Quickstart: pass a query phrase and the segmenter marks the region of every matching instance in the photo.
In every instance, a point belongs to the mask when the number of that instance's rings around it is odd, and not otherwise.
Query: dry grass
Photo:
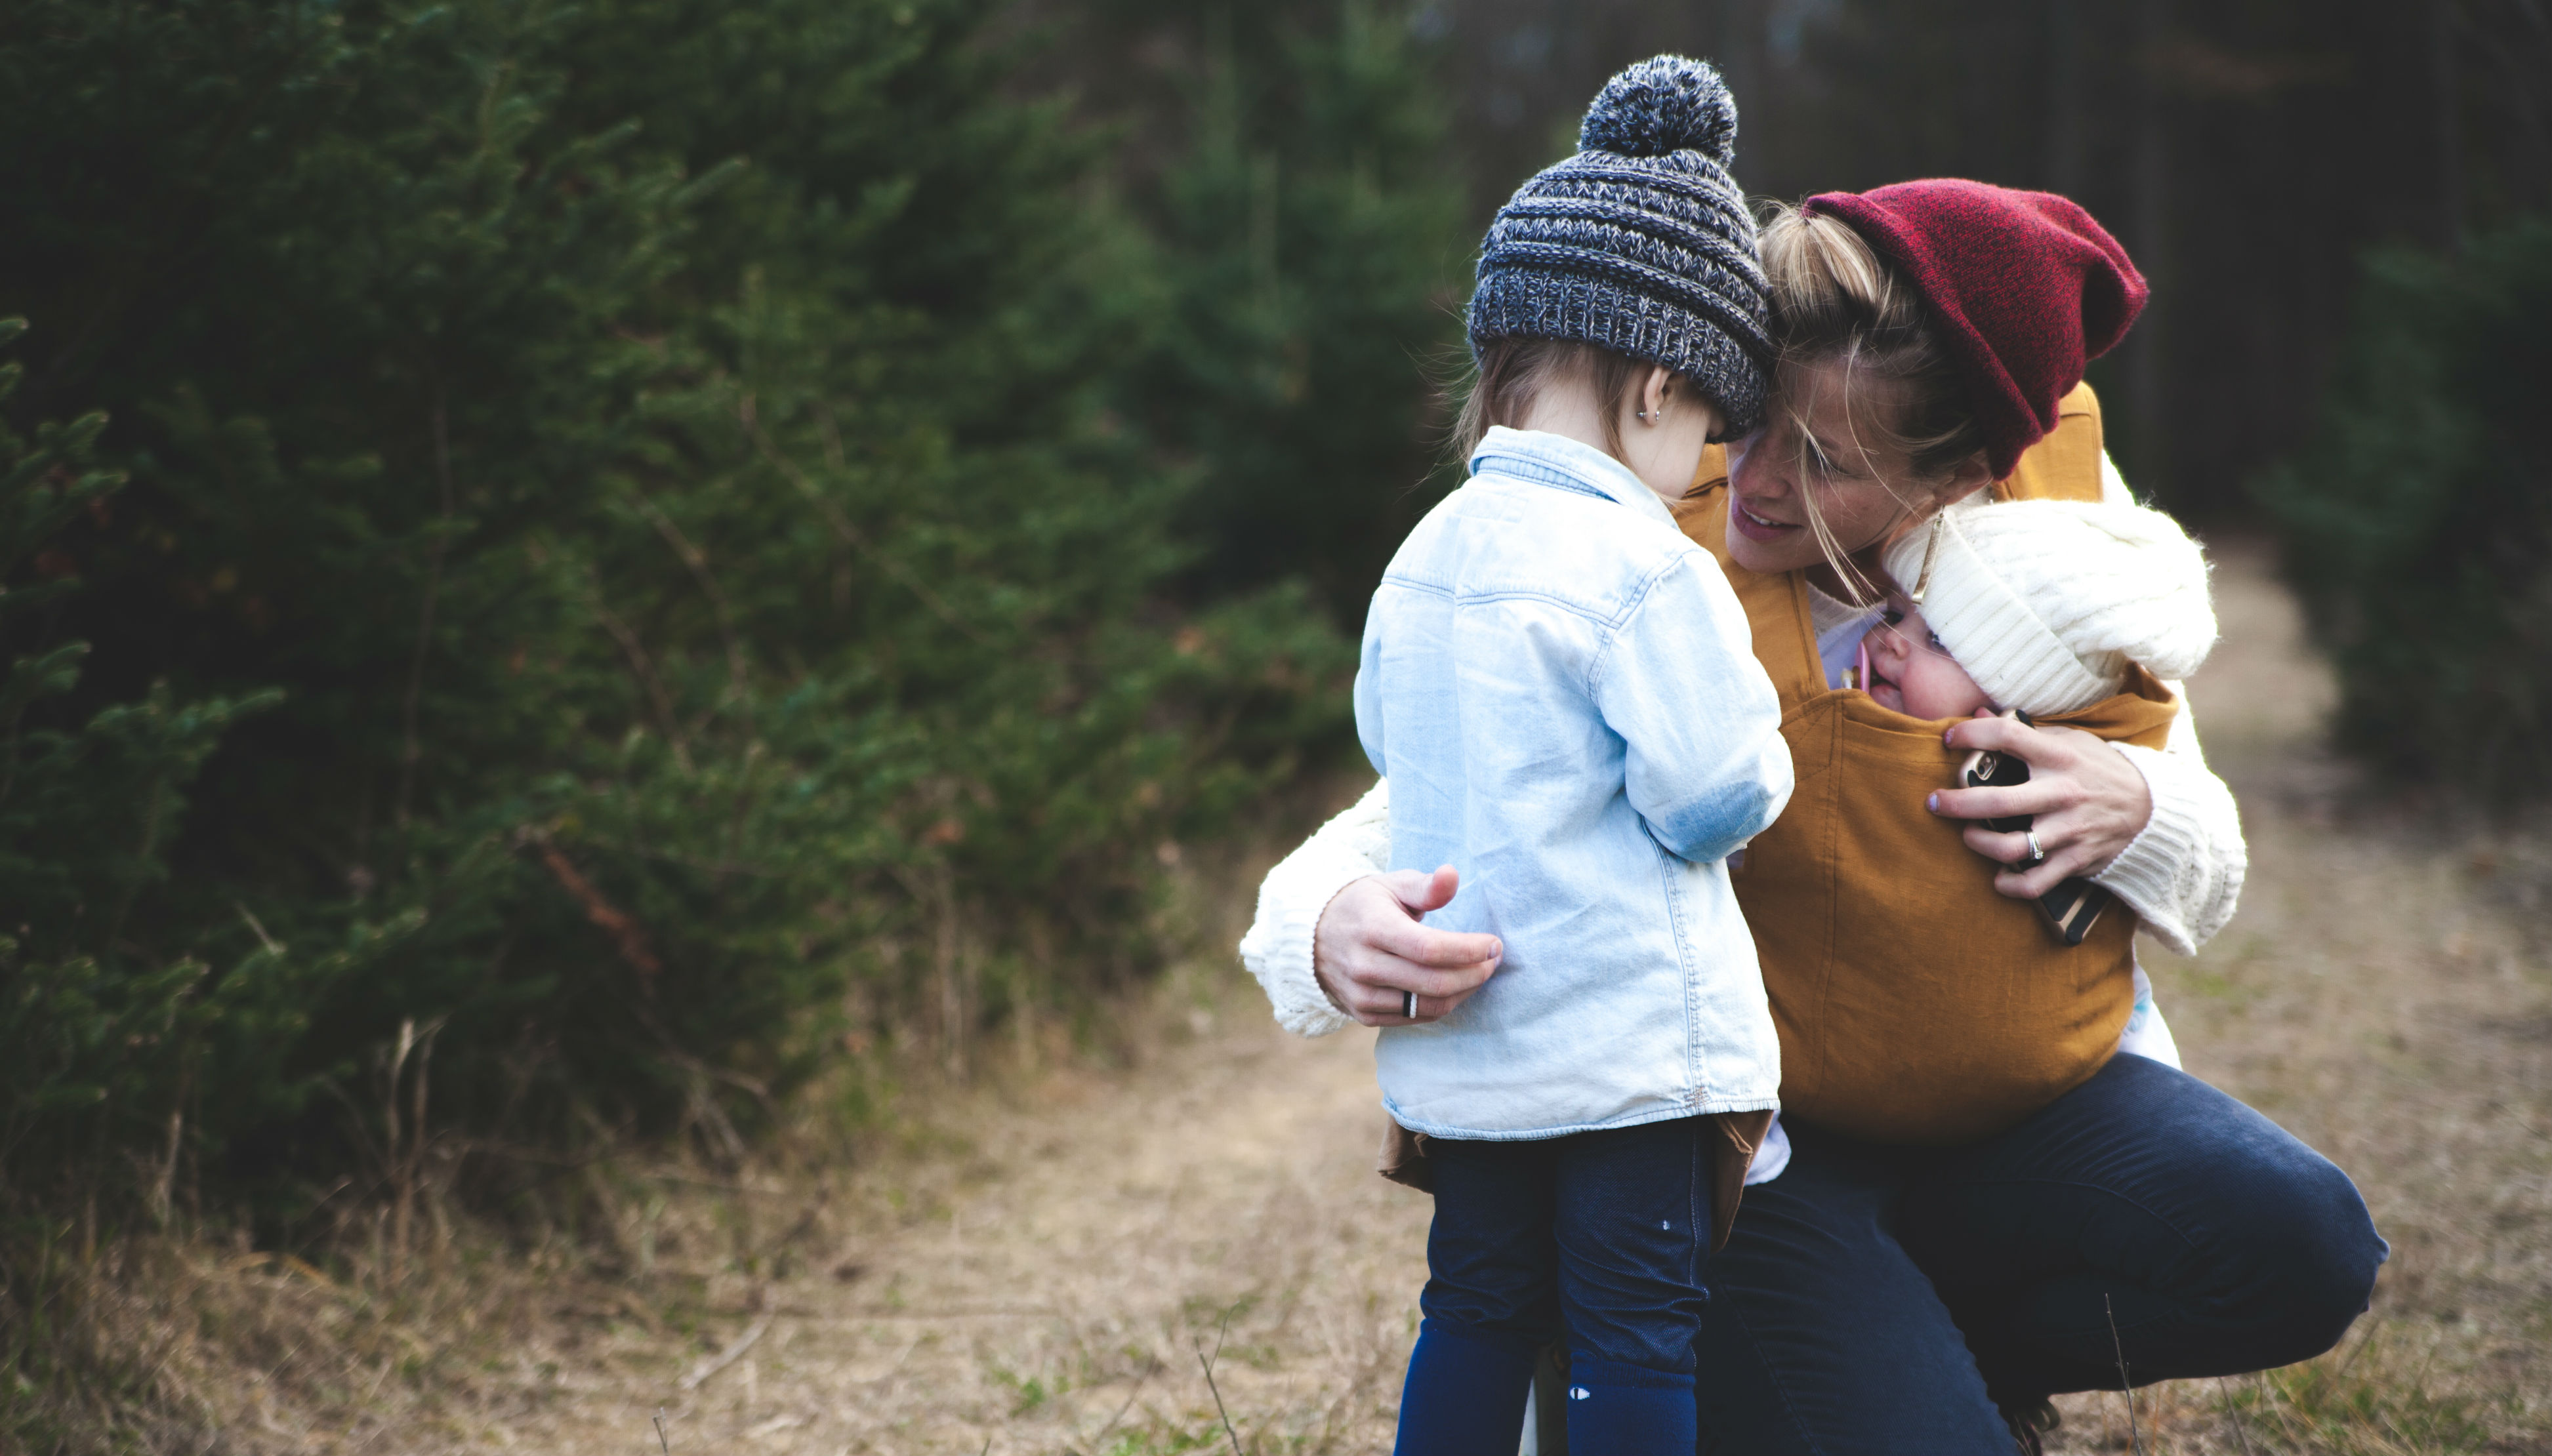
[[[138,1236],[83,1250],[71,1228],[44,1264],[48,1385],[0,1393],[0,1449],[257,1453],[655,1449],[658,1409],[673,1452],[1007,1450],[1176,1451],[1228,1442],[1217,1394],[1249,1451],[1361,1451],[1388,1440],[1428,1205],[1369,1173],[1375,1114],[1367,1050],[1347,1038],[1308,1044],[1275,1034],[1255,989],[1226,963],[1264,861],[1191,856],[1190,883],[1163,933],[1203,952],[1102,1028],[1048,1026],[1004,1048],[1007,1064],[976,1089],[908,1085],[893,1133],[850,1139],[810,1123],[743,1172],[630,1157],[589,1169],[573,1190],[585,1237],[510,1241],[457,1217],[419,1218],[403,1250],[387,1216],[345,1237],[322,1268],[202,1237]]]
[[[2332,686],[2298,639],[2294,611],[2257,554],[2233,550],[2217,582],[2227,641],[2190,688],[2215,765],[2240,793],[2254,866],[2239,916],[2199,957],[2182,961],[2146,945],[2147,964],[2190,1070],[2257,1106],[2352,1173],[2393,1249],[2370,1313],[2330,1357],[2267,1376],[2166,1387],[2149,1398],[2146,1449],[2172,1453],[2544,1451],[2552,1447],[2552,968],[2544,905],[2552,865],[2545,836],[2439,823],[2436,814],[2374,796],[2316,749]],[[2067,1450],[2129,1450],[2122,1402],[2099,1396],[2068,1400]]]
[[[1101,1037],[1122,1053],[1103,1070],[1056,1033],[1027,1040],[995,1089],[908,1098],[898,1142],[854,1149],[812,1133],[743,1175],[636,1162],[594,1171],[586,1191],[606,1237],[519,1248],[460,1226],[422,1247],[409,1271],[361,1238],[324,1274],[198,1241],[139,1241],[57,1264],[74,1274],[62,1300],[125,1379],[54,1414],[76,1450],[650,1452],[660,1405],[673,1456],[703,1452],[1333,1452],[1385,1450],[1422,1269],[1427,1202],[1372,1177],[1373,1092],[1364,1039],[1287,1040],[1228,959],[1257,864],[1199,868],[1177,934],[1206,949]],[[2235,555],[2221,577],[2229,643],[2194,688],[2214,756],[2244,796],[2255,866],[2242,916],[2198,959],[2150,958],[2190,1068],[2258,1104],[2354,1173],[2395,1248],[2371,1315],[2333,1357],[2266,1376],[2140,1392],[2138,1440],[2153,1453],[2531,1451],[2552,1441],[2552,999],[2541,905],[2552,862],[2542,838],[2447,832],[2369,805],[2311,746],[2329,686],[2294,642],[2291,610],[2252,558]],[[2059,1451],[2131,1450],[2118,1397],[2069,1397]]]

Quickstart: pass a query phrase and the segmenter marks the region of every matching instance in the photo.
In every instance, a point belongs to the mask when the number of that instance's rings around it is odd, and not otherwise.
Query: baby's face
[[[1890,595],[1882,615],[1864,639],[1871,670],[1870,696],[1883,706],[1924,720],[1971,716],[1978,708],[1991,706],[1987,696],[1942,647],[1912,603],[1900,593]]]

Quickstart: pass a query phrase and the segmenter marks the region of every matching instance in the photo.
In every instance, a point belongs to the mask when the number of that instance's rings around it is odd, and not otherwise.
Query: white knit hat
[[[1996,703],[2043,715],[2077,710],[2119,692],[2130,663],[2166,679],[2183,679],[2202,664],[2217,636],[2202,551],[2168,514],[2131,505],[2046,500],[2025,500],[1954,507],[1887,550],[1884,566],[1909,596],[1923,582],[1922,617],[1950,654]]]

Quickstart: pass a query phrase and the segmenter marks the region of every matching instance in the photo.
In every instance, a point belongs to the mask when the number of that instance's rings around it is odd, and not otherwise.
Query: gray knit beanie
[[[1765,282],[1756,257],[1756,230],[1742,193],[1729,174],[1737,129],[1737,108],[1719,74],[1707,62],[1664,54],[1630,66],[1606,84],[1586,114],[1576,153],[1526,182],[1499,212],[1484,241],[1467,329],[1475,360],[1489,341],[1517,337],[1580,341],[1681,373],[1719,404],[1733,433],[1752,428],[1761,416],[1772,350],[1766,326]]]

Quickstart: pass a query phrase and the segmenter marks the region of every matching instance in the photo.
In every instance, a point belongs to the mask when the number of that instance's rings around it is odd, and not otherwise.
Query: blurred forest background
[[[1440,450],[1472,246],[1512,185],[1569,148],[1585,98],[1619,64],[1666,49],[1715,58],[1741,99],[1740,179],[1773,197],[1947,173],[2072,193],[2114,228],[2155,281],[2155,307],[2094,373],[2129,480],[2204,529],[2277,530],[2343,675],[2348,739],[2392,770],[2507,802],[2552,782],[2552,17],[2540,0],[1277,0],[1252,6],[1137,0],[19,1],[0,11],[0,1308],[20,1383],[53,1379],[60,1269],[133,1230],[232,1229],[261,1246],[323,1251],[351,1219],[426,1206],[573,1228],[579,1162],[635,1142],[731,1161],[805,1107],[853,1128],[1010,1049],[1106,1045],[1112,998],[1163,963],[1162,876],[1190,847],[1298,808],[1289,788],[1339,764],[1362,599],[1403,531],[1451,478]]]

